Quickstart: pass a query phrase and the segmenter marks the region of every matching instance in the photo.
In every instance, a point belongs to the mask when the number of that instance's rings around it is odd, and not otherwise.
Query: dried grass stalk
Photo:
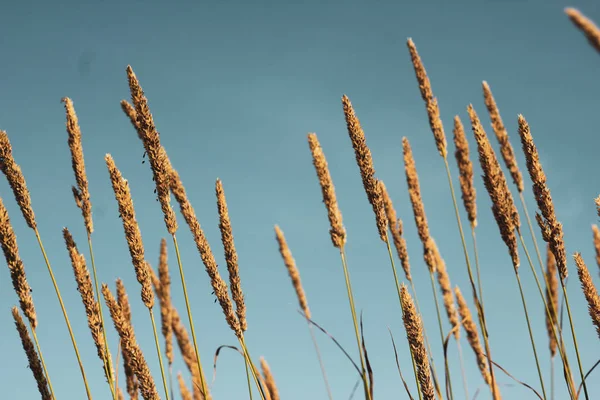
[[[219,225],[229,276],[230,286],[232,298],[236,306],[236,314],[241,330],[246,332],[247,328],[246,310],[239,272],[238,256],[235,248],[232,228],[227,206],[226,199],[221,181],[217,178],[216,185],[216,192],[218,208],[218,212],[220,221]]]
[[[462,320],[462,325],[467,335],[467,339],[476,356],[478,367],[485,382],[489,385],[491,384],[491,376],[490,376],[488,364],[486,356],[479,338],[479,334],[471,313],[468,307],[467,303],[458,287],[455,287],[454,291],[458,305],[458,310]]]
[[[307,300],[301,281],[299,272],[294,259],[286,241],[285,237],[279,226],[275,225],[276,238],[279,245],[279,250],[290,277],[298,299],[299,304],[307,318],[311,318],[311,314],[308,305]]]
[[[182,375],[180,371],[177,376],[178,381],[182,400],[192,400],[192,395],[188,388]]]
[[[234,312],[232,303],[229,297],[228,292],[227,285],[220,275],[216,261],[213,253],[202,229],[192,206],[187,197],[186,191],[176,170],[172,169],[170,182],[171,186],[171,190],[180,206],[181,213],[189,227],[202,260],[205,266],[206,271],[210,278],[212,287],[224,313],[226,321],[237,337],[242,337],[243,333],[239,322]]]
[[[514,183],[517,187],[518,191],[522,194],[524,187],[523,178],[518,166],[512,145],[511,145],[507,131],[504,125],[494,98],[490,88],[487,82],[483,80],[482,84],[485,104],[489,113],[493,129],[499,143],[502,157],[506,166],[509,170]]]
[[[566,279],[568,275],[566,253],[563,238],[563,230],[562,225],[556,218],[555,210],[550,191],[546,183],[546,177],[539,159],[539,155],[533,140],[528,123],[522,115],[518,115],[519,133],[529,172],[533,185],[533,190],[541,215],[537,214],[536,219],[541,229],[543,238],[550,246],[550,248],[556,259],[558,270],[562,280]]]
[[[49,390],[48,383],[44,374],[41,362],[23,320],[19,313],[17,307],[12,307],[12,313],[18,333],[21,339],[22,345],[28,359],[29,366],[37,383],[38,389],[43,400],[49,400],[52,398]]]
[[[168,264],[167,245],[166,241],[163,237],[160,244],[160,251],[158,269],[160,288],[160,292],[158,294],[160,304],[161,316],[161,330],[165,340],[165,351],[169,364],[173,364],[173,337],[172,324],[171,320],[172,316],[171,293],[170,288],[171,283]]]
[[[417,375],[424,400],[435,400],[435,393],[431,376],[431,368],[424,342],[423,331],[423,326],[421,318],[417,312],[412,298],[408,292],[406,285],[402,284],[401,289],[401,305],[403,312],[403,319],[408,341],[417,369]]]
[[[462,123],[458,115],[454,117],[454,141],[456,149],[455,154],[459,170],[459,178],[462,195],[462,199],[472,228],[477,227],[476,188],[475,190],[473,175],[473,166],[469,156],[469,147]]]
[[[378,186],[370,150],[367,145],[365,135],[359,120],[356,116],[351,103],[348,97],[345,94],[342,98],[343,108],[348,131],[354,150],[357,163],[361,174],[362,180],[368,199],[372,206],[376,219],[377,226],[380,237],[383,242],[387,241],[387,224],[382,195]]]
[[[330,230],[331,239],[334,246],[341,249],[346,244],[346,231],[342,222],[342,215],[338,205],[335,190],[329,170],[326,158],[318,140],[317,135],[309,132],[308,137],[309,146],[312,154],[313,161],[320,184],[323,198],[327,211],[331,229]]]
[[[134,207],[130,191],[127,180],[123,178],[121,173],[116,166],[111,155],[107,153],[105,160],[110,174],[112,185],[118,205],[120,217],[122,220],[126,238],[128,245],[130,254],[138,282],[142,285],[141,296],[144,303],[149,309],[153,307],[154,303],[154,293],[152,289],[148,267],[144,255],[144,248],[141,233],[135,215]]]
[[[155,182],[159,201],[163,212],[166,226],[169,233],[174,234],[177,229],[177,223],[175,213],[170,203],[170,190],[169,192],[170,171],[171,167],[165,151],[160,142],[160,136],[157,130],[144,93],[135,74],[130,66],[127,66],[127,72],[132,102],[136,111],[136,123],[138,134],[142,140],[149,159]]]
[[[71,154],[72,166],[75,176],[77,184],[77,188],[73,187],[73,192],[77,206],[81,209],[88,235],[93,232],[93,226],[91,206],[88,181],[85,168],[84,158],[82,144],[81,132],[76,113],[72,102],[70,98],[66,97],[61,100],[64,104],[66,112],[66,126],[68,134],[68,142]]]
[[[593,235],[593,239],[596,257],[596,262],[599,268],[600,266],[600,230],[596,224],[592,225]]]
[[[12,148],[7,133],[4,131],[0,130],[0,169],[5,175],[11,188],[22,213],[27,224],[30,228],[36,230],[37,226],[35,219],[35,215],[32,208],[30,194],[28,190],[24,176],[19,165],[15,161],[12,154]]]
[[[566,8],[565,12],[571,20],[576,27],[583,32],[586,37],[591,45],[600,53],[600,28],[597,27],[592,20],[591,20],[584,15],[578,10],[573,8]]]
[[[411,203],[419,237],[423,245],[424,259],[429,269],[430,273],[434,273],[436,268],[435,258],[433,250],[433,244],[430,235],[423,202],[421,196],[420,185],[415,163],[410,144],[407,138],[403,136],[403,148],[405,171]]]
[[[154,380],[142,352],[137,343],[132,325],[124,316],[118,303],[110,291],[107,285],[103,283],[102,288],[102,292],[111,315],[112,320],[121,340],[122,350],[128,354],[133,370],[137,377],[141,394],[145,400],[160,400]]]
[[[31,294],[32,290],[27,280],[24,265],[20,257],[15,233],[11,224],[7,210],[4,205],[0,197],[0,242],[9,270],[14,289],[19,299],[20,308],[28,320],[32,329],[36,329],[37,325],[37,317],[33,301]]]
[[[273,376],[269,366],[265,359],[262,356],[260,359],[261,368],[263,373],[264,379],[269,396],[271,400],[279,400],[280,398],[278,390]]]
[[[130,353],[125,351],[125,349],[121,346],[121,350],[123,358],[123,364],[126,381],[126,388],[131,400],[136,400],[138,397],[139,384],[133,368],[132,359],[131,361]],[[127,293],[124,285],[121,279],[116,279],[117,303],[121,310],[121,314],[124,320],[131,326],[131,311]]]
[[[105,349],[100,312],[100,307],[94,296],[94,292],[90,275],[84,256],[79,252],[72,236],[67,228],[63,228],[63,235],[70,258],[75,278],[77,285],[77,289],[80,294],[86,313],[89,327],[97,352],[99,358],[106,366],[110,366]],[[107,374],[106,378],[110,382],[111,378]],[[105,376],[108,371],[104,368]]]
[[[447,145],[443,125],[440,116],[439,106],[437,100],[434,96],[431,88],[431,84],[415,45],[411,38],[409,38],[407,44],[418,83],[422,98],[425,102],[430,126],[434,137],[439,154],[446,159],[447,153]]]
[[[460,330],[458,328],[460,324],[452,290],[451,284],[445,263],[441,255],[437,246],[434,240],[434,254],[436,262],[437,278],[443,297],[444,306],[452,328],[457,328],[454,331],[454,336],[457,341],[460,337]]]
[[[503,240],[508,248],[515,271],[519,266],[519,257],[515,229],[519,229],[520,225],[520,219],[511,193],[508,187],[505,176],[500,166],[494,151],[475,111],[470,104],[468,110],[470,117],[472,129],[478,145],[479,160],[484,173],[483,178],[485,186],[492,202],[492,210],[501,234]]]
[[[410,271],[410,265],[406,242],[402,234],[403,232],[403,228],[402,221],[398,217],[386,187],[383,181],[379,181],[380,186],[383,197],[389,228],[392,234],[393,242],[402,265],[406,278],[410,282],[412,282],[412,277]]]
[[[580,253],[576,253],[574,257],[576,264],[579,278],[583,292],[588,304],[588,311],[594,325],[595,325],[597,333],[600,339],[600,297],[596,288],[593,283],[593,281],[588,269]]]
[[[555,258],[551,251],[550,246],[547,247],[546,274],[547,285],[546,290],[546,301],[552,315],[552,319],[550,319],[548,313],[545,314],[546,325],[549,337],[549,348],[551,356],[554,357],[557,351],[557,343],[555,335],[554,336],[555,321],[557,321],[559,300],[558,284],[558,272]]]

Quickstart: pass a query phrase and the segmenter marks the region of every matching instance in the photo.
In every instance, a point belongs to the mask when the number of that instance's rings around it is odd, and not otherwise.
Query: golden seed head
[[[269,366],[265,359],[262,356],[260,359],[261,368],[263,372],[264,379],[269,396],[271,400],[279,400],[280,398],[278,390],[273,376]]]
[[[110,291],[107,285],[103,283],[102,288],[102,292],[111,315],[114,326],[119,335],[123,352],[127,353],[133,370],[137,377],[141,394],[146,399],[159,399],[159,397],[154,380],[148,366],[143,354],[137,342],[133,328],[130,322],[125,319],[118,303]]]
[[[86,313],[89,327],[97,352],[98,356],[103,363],[107,365],[108,360],[104,345],[102,321],[100,314],[100,307],[94,296],[94,291],[89,271],[84,256],[79,252],[72,236],[67,228],[63,228],[63,235],[69,255],[77,285],[77,289],[80,294]],[[106,378],[110,380],[110,376],[105,369]]]
[[[444,261],[435,242],[433,242],[434,246],[434,254],[436,262],[437,278],[442,293],[444,306],[452,328],[456,328],[454,331],[454,335],[457,340],[460,338],[460,329],[458,329],[460,324],[452,290],[451,284],[448,272]]]
[[[6,177],[26,222],[30,228],[36,230],[37,226],[34,213],[31,204],[31,200],[29,191],[27,187],[25,179],[20,167],[13,158],[12,149],[7,133],[4,131],[0,130],[0,169]]]
[[[568,275],[565,246],[564,246],[562,225],[556,218],[555,210],[550,191],[546,183],[546,177],[540,161],[538,152],[533,140],[528,123],[522,115],[518,115],[519,133],[530,177],[533,183],[533,190],[541,215],[535,216],[541,229],[543,238],[549,245],[556,259],[558,270],[562,280],[566,279]]]
[[[17,330],[21,339],[22,345],[28,359],[29,367],[31,370],[37,383],[38,389],[41,395],[42,400],[48,400],[52,399],[49,389],[47,380],[43,370],[41,362],[33,342],[30,337],[29,333],[18,311],[17,307],[12,307],[11,311],[14,319]]]
[[[126,380],[126,386],[127,392],[132,399],[137,399],[138,397],[139,384],[133,368],[132,360],[128,352],[126,352],[121,346],[121,351],[123,358],[123,363]],[[121,314],[124,320],[131,324],[131,310],[130,305],[125,287],[121,279],[116,279],[117,297],[117,303],[121,310]]]
[[[211,281],[211,285],[224,313],[226,321],[237,337],[242,337],[243,333],[238,319],[234,312],[232,303],[229,297],[227,285],[219,273],[217,264],[212,251],[198,220],[194,210],[187,197],[186,192],[179,175],[175,169],[171,169],[171,177],[170,182],[171,186],[171,190],[180,206],[180,211],[189,227],[202,260],[205,266],[205,269]]]
[[[515,269],[519,268],[519,259],[516,234],[514,230],[519,229],[520,221],[512,195],[508,187],[505,176],[500,166],[486,133],[481,125],[479,118],[472,105],[468,105],[468,111],[471,122],[472,129],[477,142],[480,164],[484,173],[483,178],[485,186],[492,202],[492,210],[500,231],[501,236],[509,251]]]
[[[157,130],[151,113],[149,108],[147,99],[131,66],[127,66],[127,72],[132,102],[136,112],[136,125],[139,135],[143,142],[150,164],[153,174],[159,200],[164,216],[166,226],[169,233],[174,234],[177,229],[177,223],[175,214],[170,202],[170,195],[169,186],[171,165],[165,151],[160,142],[160,136]]]
[[[440,116],[439,106],[437,100],[434,96],[431,88],[431,84],[423,64],[413,41],[409,37],[407,44],[418,83],[422,98],[425,102],[427,112],[430,126],[434,137],[439,154],[446,159],[447,156],[447,145],[443,125]]]
[[[378,186],[370,150],[366,143],[365,135],[359,120],[356,116],[351,103],[348,97],[345,94],[342,98],[343,109],[348,131],[354,150],[356,159],[361,175],[363,184],[369,201],[372,206],[375,216],[380,239],[385,242],[387,241],[387,224],[382,195]]]
[[[29,321],[32,329],[36,329],[37,325],[37,318],[32,296],[31,295],[32,290],[27,280],[24,265],[20,258],[16,236],[10,221],[8,213],[1,198],[0,199],[0,243],[9,269],[13,287],[19,299],[20,306],[22,311]]]
[[[138,282],[142,285],[142,289],[141,293],[143,301],[147,308],[152,308],[154,301],[154,295],[147,264],[145,260],[143,243],[140,229],[136,219],[134,207],[128,183],[117,168],[111,155],[107,154],[105,159],[110,176],[115,197],[118,203],[119,213],[122,220],[126,238],[128,245],[130,254]]]
[[[338,205],[335,190],[324,153],[321,147],[316,134],[309,132],[308,137],[309,146],[312,154],[313,162],[321,188],[323,198],[327,211],[330,224],[330,234],[332,242],[334,246],[341,249],[346,244],[346,231],[342,222],[342,215]]]
[[[594,22],[581,13],[579,10],[572,8],[566,8],[565,12],[571,20],[576,27],[585,35],[591,45],[600,53],[600,28],[594,24]]]
[[[476,192],[474,184],[474,179],[473,166],[469,156],[469,147],[462,123],[458,115],[454,117],[454,141],[456,149],[455,153],[455,157],[457,161],[459,172],[459,178],[462,195],[462,199],[472,228],[477,226]]]
[[[182,399],[183,400],[193,400],[192,394],[189,390],[181,373],[180,371],[177,376],[179,386]]]
[[[524,185],[522,175],[517,164],[513,148],[510,142],[508,134],[501,117],[497,105],[487,82],[483,80],[482,84],[484,95],[484,101],[489,113],[493,130],[500,145],[501,154],[506,166],[509,170],[514,183],[517,187],[518,191],[522,193],[524,189]]]
[[[546,287],[546,299],[552,318],[546,312],[545,315],[546,325],[549,337],[549,349],[552,357],[556,355],[557,347],[557,342],[554,335],[555,322],[557,321],[559,300],[558,285],[558,272],[555,258],[554,257],[549,246],[547,246],[546,277],[548,283]]]
[[[403,136],[403,148],[405,171],[410,199],[417,228],[419,237],[423,245],[424,259],[431,273],[435,273],[435,259],[426,216],[420,190],[420,185],[415,163],[410,144],[407,138]]]
[[[596,262],[599,267],[600,267],[600,230],[596,224],[592,225],[593,235],[593,239],[596,257]]]
[[[423,326],[421,318],[417,311],[412,298],[408,292],[406,285],[402,284],[401,289],[401,305],[403,313],[403,320],[410,348],[417,370],[417,375],[421,388],[421,392],[425,400],[433,400],[436,398],[430,371],[430,363],[425,346],[423,334]]]
[[[73,191],[77,206],[81,209],[88,235],[93,232],[93,226],[91,206],[88,181],[86,173],[83,153],[81,131],[72,101],[67,96],[61,100],[64,104],[66,112],[66,124],[68,136],[68,142],[71,154],[72,166],[78,187],[73,189]]]
[[[401,261],[402,267],[405,273],[406,279],[410,282],[413,280],[410,272],[410,267],[407,249],[406,242],[402,234],[402,221],[397,216],[397,214],[384,182],[379,180],[380,188],[382,194],[389,227],[398,256]]]
[[[598,336],[600,339],[600,297],[587,267],[580,253],[576,253],[574,257],[576,264],[579,278],[584,295],[588,304],[588,311],[594,325],[595,325]]]
[[[289,274],[301,308],[306,316],[306,317],[311,318],[311,314],[308,305],[307,300],[301,281],[299,272],[296,265],[295,261],[289,248],[284,235],[280,228],[276,224],[275,226],[276,239],[277,239],[279,246],[279,250]]]
[[[236,307],[236,314],[242,331],[247,331],[246,309],[239,271],[238,256],[235,248],[232,228],[225,196],[222,183],[218,178],[216,184],[216,192],[219,218],[220,220],[219,227],[221,234],[229,276],[231,293]]]
[[[165,340],[165,353],[170,364],[173,364],[173,336],[171,319],[172,317],[171,295],[170,288],[171,283],[168,264],[167,245],[165,238],[161,239],[159,256],[158,277],[160,287],[160,291],[156,290],[159,298],[161,315],[161,330]],[[152,276],[152,281],[155,277],[154,270],[150,269]]]

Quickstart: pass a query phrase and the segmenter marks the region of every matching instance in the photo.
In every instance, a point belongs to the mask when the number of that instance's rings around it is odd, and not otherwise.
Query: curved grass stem
[[[333,400],[333,398],[330,386],[328,380],[324,365],[316,338],[314,334],[314,329],[311,323],[307,320],[309,330],[310,332],[311,338],[313,342],[322,374],[329,400]]]
[[[84,383],[88,400],[91,400],[92,398],[82,361],[68,316],[65,306],[52,269],[37,228],[35,228],[34,231],[49,273],[57,296],[61,307],[62,311],[69,333],[79,366]]]
[[[244,336],[243,335],[240,337],[238,337],[239,342],[243,350],[247,365],[249,365],[256,385],[259,391],[260,397],[261,395],[261,400],[267,400],[267,396],[264,391],[264,389],[260,383],[258,376],[258,372],[256,368],[253,363],[246,345]]]

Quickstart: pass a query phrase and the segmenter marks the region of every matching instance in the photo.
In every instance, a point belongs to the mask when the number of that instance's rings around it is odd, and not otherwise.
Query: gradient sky
[[[150,321],[142,303],[103,157],[110,152],[130,184],[149,262],[156,267],[160,239],[167,236],[148,163],[142,164],[143,147],[119,106],[120,99],[129,98],[125,67],[132,64],[148,97],[162,141],[181,176],[225,276],[214,190],[216,177],[223,180],[233,226],[248,310],[247,342],[253,358],[267,358],[284,400],[327,398],[306,323],[297,313],[297,302],[274,238],[274,223],[283,229],[299,268],[313,315],[357,359],[356,347],[338,252],[331,246],[326,215],[306,139],[307,132],[317,132],[328,160],[348,234],[347,252],[357,307],[364,313],[366,340],[375,378],[376,399],[406,398],[395,363],[388,327],[394,334],[404,375],[416,397],[402,319],[385,246],[379,239],[345,127],[340,98],[348,94],[363,125],[379,177],[384,180],[404,223],[415,283],[439,372],[444,368],[434,304],[410,205],[402,163],[402,136],[411,139],[431,231],[448,266],[451,280],[468,294],[468,280],[442,159],[437,154],[406,46],[407,37],[413,37],[429,74],[448,136],[454,114],[467,121],[466,106],[471,102],[492,134],[482,98],[481,80],[489,81],[516,149],[521,168],[525,165],[516,130],[517,115],[522,112],[529,122],[547,175],[560,222],[564,224],[567,253],[582,252],[599,286],[590,226],[597,221],[593,198],[599,193],[597,167],[597,125],[600,58],[563,13],[564,6],[575,6],[591,18],[600,21],[600,4],[590,0],[567,3],[554,0],[438,1],[236,1],[166,2],[131,0],[120,3],[112,0],[47,2],[23,0],[2,4],[0,128],[7,131],[28,183],[40,231],[71,319],[95,400],[111,397],[89,331],[60,229],[69,227],[84,254],[88,255],[82,218],[69,189],[74,184],[61,97],[72,98],[80,121],[95,224],[93,239],[99,278],[114,290],[114,280],[121,276],[129,290],[136,334],[159,386],[160,376]],[[478,163],[474,158],[479,212],[478,239],[491,348],[497,362],[518,378],[539,389],[537,374],[510,259],[491,214]],[[59,400],[81,400],[86,394],[60,309],[33,232],[25,224],[4,177],[0,192],[12,218],[39,317],[38,335]],[[212,378],[212,359],[218,345],[237,343],[211,293],[210,283],[182,217],[179,238],[205,373]],[[9,311],[17,302],[6,266],[0,269],[0,384],[3,399],[33,399],[39,397]],[[600,358],[600,345],[579,286],[573,261],[569,257],[571,277],[568,287],[585,371]],[[212,391],[215,399],[247,399],[243,362],[237,352],[222,351]],[[329,339],[317,335],[335,399],[347,399],[358,377],[350,364]],[[541,302],[522,250],[521,269],[547,389],[550,385],[548,343]],[[469,345],[462,339],[470,396],[482,387],[479,399],[489,399]],[[534,395],[498,371],[504,398],[529,400]],[[181,314],[185,311],[172,243],[168,241],[174,300]],[[455,397],[463,398],[456,346],[452,343],[449,353]],[[600,395],[597,371],[589,385],[593,398]],[[530,213],[535,212],[529,179],[524,169]],[[557,367],[557,400],[567,396]],[[116,359],[117,334],[109,327],[110,346]],[[173,371],[187,371],[177,352]],[[475,146],[471,129],[467,130],[472,151]],[[576,365],[569,334],[571,365]],[[450,157],[452,172],[457,177],[454,159]]]

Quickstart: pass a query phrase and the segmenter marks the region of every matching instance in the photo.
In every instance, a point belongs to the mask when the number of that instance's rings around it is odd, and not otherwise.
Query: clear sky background
[[[375,379],[376,399],[406,398],[395,364],[388,326],[396,338],[401,366],[410,387],[414,387],[403,325],[385,245],[378,238],[372,211],[364,193],[342,113],[341,95],[348,94],[364,127],[379,178],[384,180],[403,221],[425,325],[433,344],[438,371],[444,369],[433,300],[410,205],[403,169],[401,137],[410,138],[421,180],[423,198],[432,233],[446,261],[452,282],[468,294],[468,280],[442,160],[437,154],[406,46],[407,37],[414,38],[438,98],[450,145],[453,115],[459,114],[468,128],[466,106],[473,102],[496,146],[482,99],[481,80],[488,80],[502,113],[526,179],[528,205],[533,214],[534,203],[516,128],[518,112],[528,118],[547,175],[559,218],[564,224],[567,253],[582,252],[599,286],[590,225],[598,220],[592,199],[600,192],[597,170],[600,59],[562,10],[572,5],[600,23],[600,6],[593,0],[563,1],[310,1],[72,1],[48,2],[23,0],[2,3],[0,128],[7,131],[28,183],[41,234],[68,309],[95,400],[111,397],[89,331],[60,229],[66,225],[87,257],[83,222],[69,188],[74,183],[61,97],[72,97],[80,121],[95,224],[94,242],[99,278],[113,289],[115,278],[122,277],[129,292],[136,334],[159,386],[160,376],[149,318],[140,297],[104,160],[110,152],[130,184],[149,262],[157,266],[160,239],[167,236],[148,163],[142,164],[143,147],[118,103],[129,96],[125,68],[131,63],[148,97],[164,145],[179,172],[225,276],[214,190],[216,177],[223,179],[234,231],[248,313],[247,341],[252,357],[266,356],[284,400],[327,398],[306,323],[297,313],[297,301],[274,240],[273,224],[281,225],[297,262],[314,318],[333,334],[354,357],[358,358],[338,252],[331,245],[326,214],[306,139],[307,132],[317,133],[328,159],[348,235],[347,252],[357,307],[364,312],[365,334]],[[479,238],[484,293],[492,351],[497,362],[518,378],[540,389],[511,261],[493,219],[478,162],[474,159],[478,194]],[[0,192],[12,218],[39,317],[38,335],[59,400],[83,399],[85,394],[75,357],[52,285],[32,231],[25,224],[5,179],[1,177]],[[212,357],[218,345],[237,343],[211,293],[209,281],[184,220],[180,218],[179,239],[205,372],[212,378]],[[4,260],[0,269],[0,398],[31,399],[39,397],[9,311],[17,301]],[[568,287],[585,371],[600,358],[600,345],[579,286],[573,261],[569,257],[571,277]],[[243,362],[236,352],[222,351],[212,391],[215,399],[247,399]],[[358,375],[329,338],[318,336],[335,399],[348,399]],[[541,302],[522,251],[522,273],[547,389],[550,385],[548,343]],[[471,349],[462,339],[470,395],[482,387],[479,399],[489,399]],[[535,396],[498,371],[505,399],[529,399]],[[168,241],[174,298],[179,311],[185,315],[172,241]],[[463,398],[456,347],[452,344],[449,351],[455,397]],[[597,371],[589,381],[592,398],[600,396]],[[557,367],[557,400],[567,396]],[[109,327],[110,346],[116,359],[117,334]],[[187,371],[177,352],[174,371]],[[472,131],[467,130],[472,151],[475,147]],[[455,159],[450,158],[456,183]]]

